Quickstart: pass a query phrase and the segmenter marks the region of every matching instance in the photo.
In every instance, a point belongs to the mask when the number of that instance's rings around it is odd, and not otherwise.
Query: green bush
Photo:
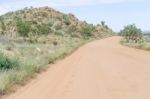
[[[22,36],[27,37],[31,29],[31,22],[27,21],[23,21],[19,19],[18,19],[17,24],[16,28],[17,26],[17,31],[21,37]]]
[[[71,22],[68,18],[64,20],[65,25],[70,25],[71,23]]]
[[[55,31],[55,35],[62,36],[64,35],[62,31]]]
[[[135,42],[136,42],[136,43],[141,41],[143,39],[143,35],[141,29],[137,28],[133,23],[133,25],[129,25],[125,26],[123,30],[121,30],[119,34],[122,36],[124,36],[124,37],[126,41],[127,42],[131,42],[129,41]]]
[[[48,34],[50,31],[51,30],[48,25],[44,24],[40,25],[37,25],[38,33],[39,34]]]
[[[14,69],[18,67],[19,65],[18,61],[15,59],[8,58],[7,56],[2,53],[0,53],[0,67],[1,71],[3,69]]]
[[[38,28],[35,26],[37,25],[31,27],[31,32],[32,34],[37,35],[38,33]]]
[[[86,38],[92,36],[92,33],[94,29],[94,27],[87,25],[86,25],[82,27],[80,32],[81,32],[83,37]]]
[[[63,16],[63,17],[65,25],[70,25],[71,23],[71,22],[68,16],[66,15]]]

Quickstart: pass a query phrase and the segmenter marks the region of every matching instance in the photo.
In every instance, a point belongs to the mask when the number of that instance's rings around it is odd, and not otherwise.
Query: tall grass
[[[42,70],[47,68],[47,64],[52,63],[53,63],[57,60],[63,58],[67,55],[71,53],[80,46],[86,42],[85,40],[81,40],[77,41],[73,39],[69,38],[64,39],[64,37],[62,42],[55,45],[53,43],[49,44],[50,43],[43,44],[39,43],[33,44],[25,43],[21,44],[15,43],[12,51],[18,59],[17,60],[15,59],[9,58],[5,56],[2,54],[0,54],[0,57],[4,57],[5,58],[4,63],[8,64],[8,67],[4,68],[0,68],[0,94],[2,95],[6,93],[13,85],[18,84],[22,85],[27,79],[31,78],[34,74],[39,72]],[[2,62],[0,58],[0,64],[2,63],[3,65],[3,60]],[[7,62],[6,60],[11,60]],[[4,65],[5,67],[5,64]]]

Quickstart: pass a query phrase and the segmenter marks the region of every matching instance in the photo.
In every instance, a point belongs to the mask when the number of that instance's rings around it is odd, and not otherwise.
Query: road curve
[[[14,93],[6,97],[5,99],[150,99],[150,53],[145,51],[130,48],[120,45],[119,42],[120,38],[115,36],[101,40],[98,40],[85,45],[79,49],[71,55],[64,59],[54,64],[45,72],[41,74],[35,79]]]

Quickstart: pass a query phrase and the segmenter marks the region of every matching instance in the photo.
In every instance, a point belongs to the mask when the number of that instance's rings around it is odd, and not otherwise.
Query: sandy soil
[[[41,74],[35,79],[33,80],[25,86],[20,89],[15,93],[8,96],[4,99],[150,99],[150,53],[145,51],[130,48],[123,46],[119,45],[119,37],[106,38],[108,39],[98,40],[85,45],[68,57],[54,64],[45,72]]]

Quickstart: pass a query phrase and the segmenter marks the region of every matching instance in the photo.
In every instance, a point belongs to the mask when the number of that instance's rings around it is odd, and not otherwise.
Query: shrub
[[[120,35],[124,36],[124,38],[125,38],[127,42],[132,41],[136,42],[137,43],[139,41],[141,41],[143,36],[142,33],[141,29],[138,28],[134,25],[128,25],[126,26],[125,26],[123,30],[120,31]]]
[[[72,22],[68,19],[67,19],[63,22],[67,25],[70,25],[71,23]]]
[[[29,38],[28,42],[32,44],[39,42],[36,40],[38,39],[35,39]]]
[[[55,46],[59,44],[58,43],[57,41],[53,41],[53,45]]]
[[[49,21],[47,25],[50,27],[52,27],[54,23],[55,22],[50,21],[50,23]]]
[[[58,22],[55,26],[55,30],[60,30],[62,27],[63,26],[59,23]]]
[[[68,16],[66,15],[63,16],[63,17],[65,25],[70,25],[71,23],[71,22]]]
[[[50,29],[48,25],[44,24],[40,25],[37,25],[38,33],[39,34],[48,34],[50,31]]]
[[[92,36],[92,33],[94,29],[94,27],[87,25],[86,25],[82,27],[80,33],[81,31],[82,35],[84,38]]]
[[[0,53],[0,69],[13,69],[18,67],[19,65],[18,61],[15,59],[8,58],[7,56],[2,53]]]
[[[64,35],[62,31],[55,31],[55,35],[62,36]]]
[[[41,16],[44,17],[48,17],[48,14],[45,12],[41,12]]]
[[[37,25],[31,27],[31,29],[32,34],[33,34],[37,35],[38,31],[38,28],[35,26]]]
[[[12,51],[13,50],[12,46],[8,45],[8,47],[7,45],[5,49],[9,51]]]
[[[31,29],[31,22],[27,21],[23,21],[19,19],[17,20],[17,24],[16,28],[17,26],[17,31],[21,37],[22,36],[27,37]]]

